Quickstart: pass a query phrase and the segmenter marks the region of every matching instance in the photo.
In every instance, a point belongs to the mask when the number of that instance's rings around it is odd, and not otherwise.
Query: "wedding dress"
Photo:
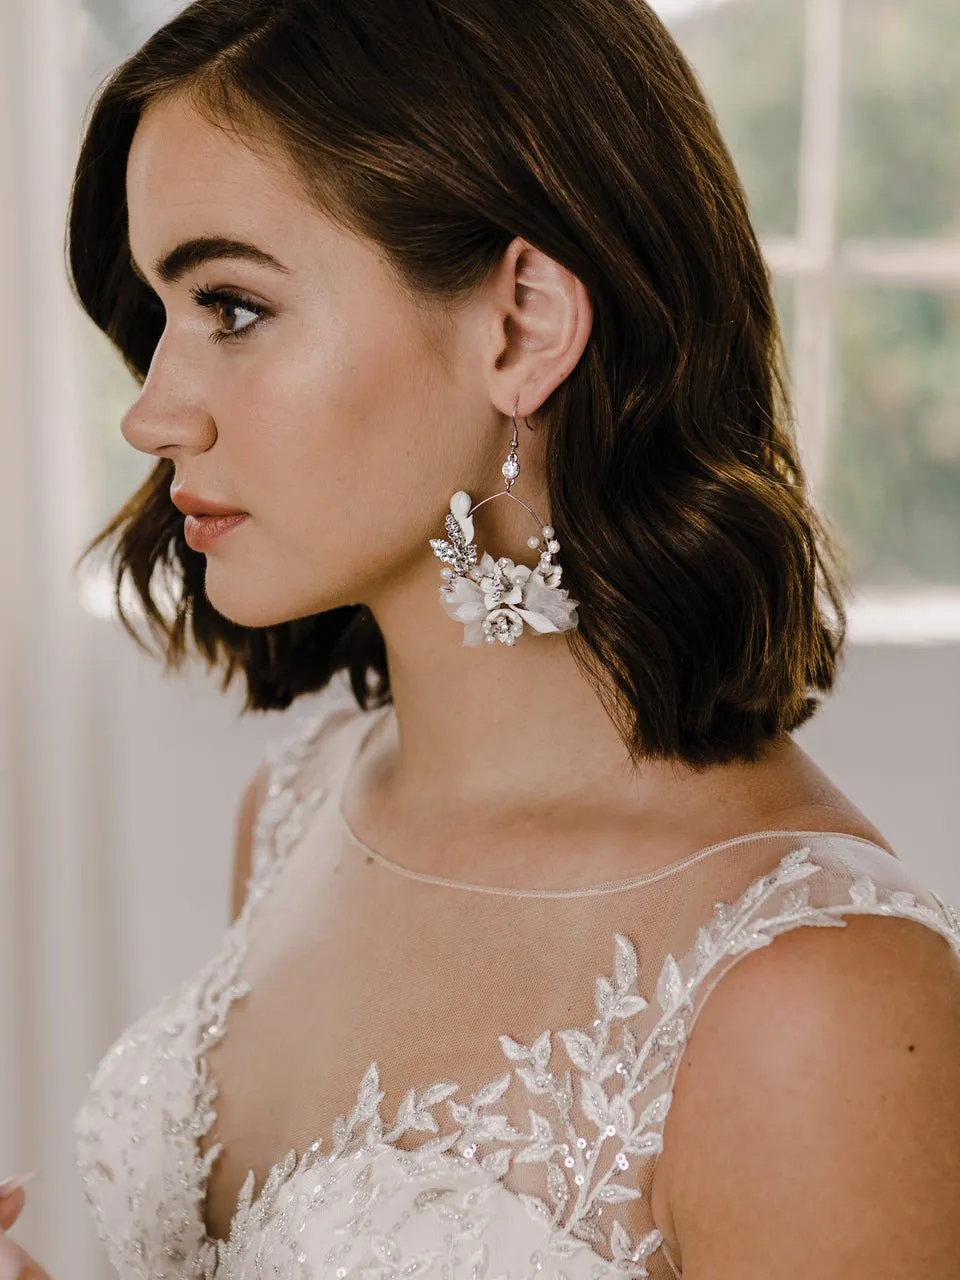
[[[342,1280],[593,1280],[682,1274],[653,1216],[653,1183],[677,1071],[694,1022],[714,987],[738,960],[796,926],[839,927],[855,912],[902,917],[937,931],[960,953],[960,916],[893,855],[867,840],[838,833],[767,831],[721,842],[645,875],[575,890],[525,890],[452,881],[408,871],[366,847],[348,827],[340,802],[345,777],[386,708],[364,714],[339,677],[318,697],[317,709],[269,745],[270,782],[256,825],[245,902],[206,966],[124,1031],[93,1073],[75,1124],[77,1167],[106,1252],[122,1280],[249,1280],[278,1277]]]

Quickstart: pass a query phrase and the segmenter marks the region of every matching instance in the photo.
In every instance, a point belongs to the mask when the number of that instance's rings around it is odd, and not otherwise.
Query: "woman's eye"
[[[259,312],[251,308],[242,306],[231,301],[219,304],[220,309],[219,313],[221,317],[226,316],[226,322],[223,327],[228,333],[233,334],[247,327],[258,318]],[[238,312],[246,312],[253,318],[246,324],[238,323]]]
[[[231,290],[221,289],[211,290],[195,285],[191,290],[191,294],[197,303],[222,321],[222,327],[214,330],[210,335],[211,341],[216,342],[235,340],[245,337],[256,327],[266,313],[266,308]]]

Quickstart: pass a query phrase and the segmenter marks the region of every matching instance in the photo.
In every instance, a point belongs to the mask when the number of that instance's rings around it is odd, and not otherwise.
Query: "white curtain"
[[[79,431],[84,392],[75,339],[77,316],[64,274],[64,223],[76,124],[64,106],[65,68],[79,35],[80,11],[57,0],[8,3],[0,7],[0,172],[3,184],[0,202],[0,383],[2,394],[0,492],[3,562],[0,692],[0,1012],[3,1052],[0,1062],[0,1176],[30,1168],[39,1169],[16,1237],[57,1277],[96,1275],[94,1242],[72,1170],[71,1117],[104,1027],[111,1024],[112,912],[105,860],[108,786],[102,771],[104,724],[92,653],[103,626],[81,607],[71,564],[89,530],[91,454]]]
[[[78,81],[94,87],[115,61],[81,0],[5,0],[0,6],[0,524],[2,539],[0,654],[0,1176],[36,1168],[24,1213],[11,1234],[58,1280],[112,1280],[74,1169],[72,1120],[96,1063],[123,1028],[208,958],[226,922],[234,820],[239,794],[286,717],[308,713],[309,706],[238,720],[241,687],[225,695],[199,665],[167,676],[158,662],[140,652],[112,616],[98,607],[104,591],[72,568],[81,549],[103,522],[101,418],[113,408],[100,403],[103,369],[91,358],[90,327],[69,290],[64,257],[67,207],[82,122],[75,98]],[[145,32],[176,5],[144,0],[138,21]]]

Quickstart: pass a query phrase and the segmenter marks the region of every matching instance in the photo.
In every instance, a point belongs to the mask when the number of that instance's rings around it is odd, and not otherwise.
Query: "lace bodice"
[[[339,802],[344,779],[378,713],[360,713],[347,689],[334,682],[311,714],[270,746],[270,784],[255,827],[251,874],[243,907],[206,966],[125,1030],[94,1071],[75,1123],[79,1177],[109,1258],[123,1280],[234,1280],[268,1276],[379,1280],[434,1276],[441,1280],[568,1280],[681,1275],[655,1220],[652,1190],[677,1071],[696,1018],[717,982],[740,958],[798,926],[841,927],[854,912],[904,917],[936,930],[960,953],[960,916],[883,848],[839,833],[765,832],[712,846],[653,873],[587,889],[526,891],[467,885],[409,872],[363,846],[345,822]],[[218,1211],[225,1239],[209,1234]]]

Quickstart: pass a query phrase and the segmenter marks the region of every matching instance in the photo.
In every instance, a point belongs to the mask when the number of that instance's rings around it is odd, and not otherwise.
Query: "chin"
[[[307,603],[289,597],[285,599],[268,589],[251,589],[249,578],[240,584],[241,590],[232,590],[226,576],[222,585],[213,581],[208,568],[204,584],[204,595],[213,610],[233,624],[248,628],[265,628],[313,616],[336,606],[336,602],[311,601]]]
[[[248,628],[263,628],[275,625],[288,619],[275,611],[264,609],[262,602],[250,600],[242,601],[222,600],[215,595],[205,591],[206,598],[212,609],[219,615],[235,625]]]

